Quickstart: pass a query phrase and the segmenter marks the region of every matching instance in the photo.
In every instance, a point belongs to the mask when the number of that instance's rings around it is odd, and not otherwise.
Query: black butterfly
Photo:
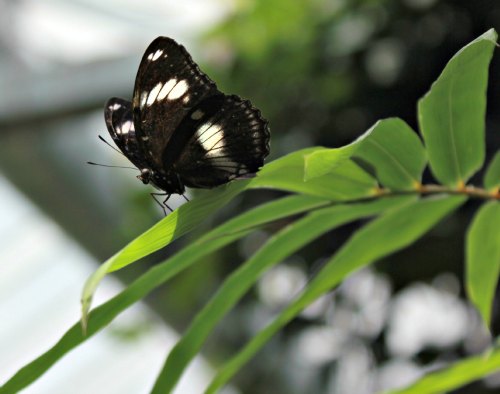
[[[196,188],[210,188],[226,183],[235,178],[248,176],[257,172],[269,152],[269,132],[268,123],[251,103],[235,95],[226,95],[219,91],[213,81],[201,71],[184,47],[168,37],[158,37],[150,44],[142,58],[136,78],[132,102],[117,98],[109,99],[105,107],[105,120],[110,135],[124,154],[142,173],[137,177],[145,184],[150,183],[165,192],[165,203],[172,194],[184,194],[185,186]]]

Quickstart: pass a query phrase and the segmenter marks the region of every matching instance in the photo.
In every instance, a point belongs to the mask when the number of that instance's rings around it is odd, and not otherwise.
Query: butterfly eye
[[[152,173],[151,174],[151,170],[147,168],[143,168],[142,170],[141,168],[141,174],[136,177],[144,183],[144,184],[148,184],[150,182]]]

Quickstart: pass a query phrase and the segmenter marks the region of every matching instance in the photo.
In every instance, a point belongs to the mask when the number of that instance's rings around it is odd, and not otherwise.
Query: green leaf
[[[487,190],[492,192],[496,191],[498,194],[498,189],[500,189],[500,151],[497,151],[494,157],[490,163],[487,169],[486,173],[484,177],[484,185]]]
[[[492,29],[481,36],[460,50],[449,62],[442,73],[426,95],[419,101],[418,108],[419,123],[427,149],[431,169],[434,175],[443,185],[461,188],[475,172],[482,167],[485,154],[485,125],[486,93],[488,73],[488,66],[496,43],[497,33]]]
[[[327,174],[354,154],[362,141],[371,133],[371,128],[350,144],[339,148],[326,148],[315,150],[315,151],[304,156],[304,180],[308,181],[314,178]]]
[[[374,179],[351,160],[347,160],[343,162],[326,175],[320,176],[306,182],[304,180],[304,158],[309,154],[318,150],[317,148],[298,151],[284,157],[277,162],[271,163],[263,168],[257,177],[251,180],[250,187],[259,187],[270,188],[312,195],[328,198],[334,201],[346,201],[375,195],[377,183]]]
[[[420,185],[421,177],[426,164],[426,152],[417,134],[402,120],[398,118],[391,118],[379,121],[370,129],[370,135],[361,142],[354,155],[367,162],[374,167],[379,182],[386,187],[396,190],[416,190]]]
[[[229,277],[220,288],[216,294],[196,317],[182,338],[170,353],[152,392],[153,393],[170,393],[190,361],[197,355],[206,339],[215,326],[238,301],[258,279],[263,272],[290,255],[324,233],[349,222],[378,214],[387,209],[401,204],[413,198],[408,196],[395,198],[383,199],[367,203],[339,205],[318,210],[288,226],[274,236],[249,260]]]
[[[492,201],[483,205],[476,214],[468,231],[466,245],[466,261],[467,273],[466,277],[467,289],[470,299],[478,309],[486,325],[490,325],[491,310],[500,271],[500,202]]]
[[[201,196],[185,204],[170,214],[130,243],[100,266],[86,281],[82,294],[82,322],[84,329],[93,296],[98,285],[105,275],[128,265],[164,247],[174,240],[195,228],[212,213],[226,204],[248,186],[249,181],[241,181],[229,184],[219,188],[204,192]]]
[[[488,375],[496,371],[500,368],[500,349],[493,349],[482,354],[462,360],[434,372],[428,374],[413,384],[405,388],[386,392],[386,394],[430,394],[450,392],[455,389]]]
[[[82,323],[85,330],[86,317],[91,305],[92,297],[101,281],[106,274],[124,267],[164,247],[174,240],[195,228],[206,218],[225,205],[242,191],[252,188],[271,188],[311,195],[338,201],[343,201],[365,197],[373,195],[376,181],[354,163],[349,160],[330,174],[318,178],[311,182],[305,183],[303,179],[304,175],[303,160],[305,154],[313,152],[319,148],[309,148],[286,156],[268,164],[259,172],[258,176],[252,179],[233,182],[215,189],[204,191],[200,196],[177,209],[150,229],[135,239],[100,266],[89,278],[85,284],[82,295]]]
[[[374,167],[379,180],[384,186],[397,190],[413,190],[419,186],[422,173],[426,164],[426,153],[420,140],[414,131],[403,121],[397,118],[391,118],[378,122],[355,141],[345,147],[330,149],[319,149],[305,156],[305,181],[329,174],[354,155],[363,159]]]
[[[206,391],[206,393],[213,393],[224,385],[274,334],[290,321],[308,305],[320,296],[338,284],[354,271],[404,247],[409,245],[419,238],[445,216],[453,211],[465,201],[465,197],[459,196],[423,199],[392,209],[365,226],[354,235],[325,266],[307,287],[304,292],[283,310],[275,320],[260,332],[233,358],[222,367]]]
[[[86,337],[84,336],[79,322],[72,326],[53,347],[21,369],[0,388],[0,394],[16,393],[33,382],[44,373],[61,358],[71,350],[91,337],[105,327],[121,312],[136,302],[142,299],[155,289],[163,284],[179,272],[191,266],[209,254],[243,237],[256,228],[268,222],[320,207],[329,204],[328,200],[307,196],[290,196],[255,208],[244,213],[214,229],[198,240],[186,247],[174,256],[152,268],[133,282],[124,290],[110,300],[96,308],[91,313]]]

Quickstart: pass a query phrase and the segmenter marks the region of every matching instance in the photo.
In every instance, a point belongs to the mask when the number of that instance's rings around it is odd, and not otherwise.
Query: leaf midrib
[[[366,140],[369,142],[376,148],[381,152],[387,156],[391,161],[395,163],[397,167],[401,169],[401,171],[412,181],[414,181],[418,182],[418,178],[417,180],[402,163],[395,156],[376,141],[371,139]]]
[[[448,92],[447,102],[448,106],[448,116],[449,120],[448,125],[449,125],[448,130],[454,165],[455,177],[458,178],[457,181],[460,182],[462,178],[462,174],[459,161],[454,132],[454,128],[452,104],[453,91],[455,83],[455,78],[452,74],[450,81]]]

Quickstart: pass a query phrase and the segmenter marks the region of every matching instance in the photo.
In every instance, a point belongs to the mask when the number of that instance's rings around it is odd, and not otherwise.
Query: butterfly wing
[[[148,47],[141,61],[135,83],[133,102],[134,120],[138,143],[140,150],[155,172],[165,176],[165,169],[161,159],[165,148],[183,119],[191,110],[205,98],[218,92],[215,83],[206,76],[193,61],[191,57],[184,47],[168,37],[158,37]]]
[[[269,142],[270,136],[268,123],[261,115],[259,110],[252,106],[250,102],[234,95],[225,95],[221,94],[206,99],[191,111],[179,128],[193,131],[187,144],[173,164],[183,183],[188,187],[207,188],[218,186],[238,177],[256,173],[263,164],[264,158],[269,154]],[[168,148],[163,160],[168,160]]]
[[[139,168],[147,171],[142,179],[144,183],[150,182],[168,193],[183,193],[184,185],[193,187],[210,188],[227,182],[232,179],[255,173],[263,164],[264,157],[269,153],[269,131],[267,121],[261,117],[260,112],[247,101],[235,96],[227,96],[218,91],[216,85],[199,69],[183,46],[166,37],[159,37],[150,44],[141,61],[136,79],[132,103],[119,99],[111,99],[106,106],[106,121],[108,129],[114,140],[127,157]]]
[[[147,166],[138,148],[138,143],[133,120],[132,103],[126,100],[119,98],[110,98],[105,105],[105,122],[109,133],[115,143],[123,153],[134,165],[140,169],[147,167]]]

